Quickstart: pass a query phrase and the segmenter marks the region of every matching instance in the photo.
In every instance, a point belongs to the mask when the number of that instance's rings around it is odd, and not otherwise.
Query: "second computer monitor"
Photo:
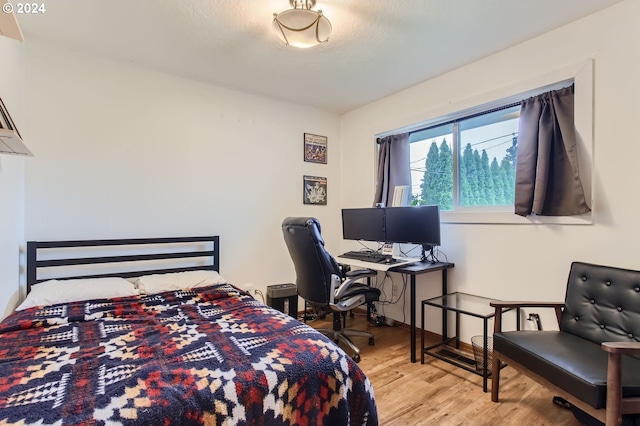
[[[424,247],[440,246],[440,219],[439,208],[436,204],[426,206],[398,207],[387,207],[385,214],[386,218],[385,223],[385,241],[388,243],[405,243],[420,244]]]
[[[349,240],[377,241],[382,242],[385,240],[384,223],[385,219],[384,214],[386,209],[378,208],[355,208],[351,209],[342,209],[343,234],[343,238]]]

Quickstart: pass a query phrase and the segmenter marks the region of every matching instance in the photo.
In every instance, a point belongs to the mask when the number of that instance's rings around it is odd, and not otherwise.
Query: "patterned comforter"
[[[327,338],[300,322],[260,303],[229,285],[225,284],[187,291],[167,292],[154,295],[70,303],[12,313],[0,325],[0,425],[343,425],[377,425],[377,413],[371,384],[356,364]]]

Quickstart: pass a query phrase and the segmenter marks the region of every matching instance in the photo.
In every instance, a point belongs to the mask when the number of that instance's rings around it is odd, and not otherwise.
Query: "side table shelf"
[[[421,310],[421,363],[424,364],[426,355],[439,359],[483,377],[483,391],[488,392],[487,379],[491,376],[488,352],[488,320],[495,316],[495,310],[489,304],[493,299],[465,293],[456,292],[424,300],[423,299]],[[482,355],[484,368],[478,368],[475,360],[470,358],[464,353],[460,351],[460,314],[472,316],[483,320],[483,338]],[[451,337],[444,335],[442,341],[425,347],[425,309],[428,305],[443,310],[443,317],[449,311],[455,312],[455,336]],[[517,317],[516,324],[518,331],[520,328],[520,309],[516,308]],[[505,308],[502,312],[506,312],[514,308]]]

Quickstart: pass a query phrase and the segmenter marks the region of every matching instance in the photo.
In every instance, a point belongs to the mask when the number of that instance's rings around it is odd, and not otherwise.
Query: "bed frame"
[[[198,236],[190,237],[115,239],[54,241],[27,241],[27,270],[26,277],[27,293],[31,291],[31,286],[50,279],[73,278],[121,277],[127,278],[156,273],[165,273],[198,270],[210,270],[219,271],[219,236]],[[108,272],[94,272],[75,274],[69,270],[79,266],[85,271],[90,270],[92,266],[108,267]],[[78,257],[78,249],[89,251],[109,251],[107,255],[86,256]],[[39,278],[40,273],[46,269],[47,278]],[[174,266],[190,262],[190,266]]]

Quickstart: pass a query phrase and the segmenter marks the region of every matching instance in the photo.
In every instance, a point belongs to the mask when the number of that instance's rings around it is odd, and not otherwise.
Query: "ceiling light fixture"
[[[293,9],[286,10],[278,14],[274,12],[273,26],[278,36],[288,45],[300,48],[308,48],[327,41],[332,29],[330,21],[324,16],[321,10],[316,11],[310,10],[316,5],[316,0],[290,0],[289,2]]]

